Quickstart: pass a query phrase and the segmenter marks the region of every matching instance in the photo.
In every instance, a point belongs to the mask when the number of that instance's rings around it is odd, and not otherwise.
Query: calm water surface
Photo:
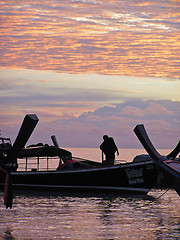
[[[12,209],[5,209],[3,202],[3,193],[0,193],[0,239],[94,239],[175,239],[180,239],[180,198],[175,191],[171,190],[162,195],[165,191],[156,190],[148,193],[148,196],[140,195],[135,196],[131,195],[95,194],[70,194],[47,192],[49,193],[33,192],[14,192],[14,203]],[[78,153],[73,155],[91,159],[96,158],[99,153],[97,149],[91,150],[91,156],[87,157],[89,149],[72,149]],[[131,153],[121,151],[121,156],[124,154],[126,158],[131,159],[127,155]],[[168,153],[168,150],[164,150],[164,154],[161,150],[162,155]],[[139,150],[134,151],[135,155],[139,154]]]

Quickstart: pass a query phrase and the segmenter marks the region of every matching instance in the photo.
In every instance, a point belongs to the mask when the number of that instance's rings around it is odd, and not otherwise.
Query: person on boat
[[[101,151],[102,149],[102,154],[105,154],[105,162],[102,157],[103,164],[104,162],[107,165],[114,165],[115,157],[115,155],[116,151],[118,156],[119,154],[119,152],[117,147],[115,143],[113,138],[111,137],[106,136],[108,135],[104,135],[103,138],[104,141],[103,142],[100,146]]]

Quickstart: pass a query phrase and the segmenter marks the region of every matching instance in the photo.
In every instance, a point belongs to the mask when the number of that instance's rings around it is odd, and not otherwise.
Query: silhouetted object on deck
[[[107,165],[114,165],[115,157],[115,155],[116,151],[118,156],[119,154],[119,152],[117,147],[115,143],[113,138],[111,137],[106,136],[108,135],[104,135],[103,138],[104,141],[103,142],[100,146],[100,148],[102,151],[102,162],[106,164]],[[105,162],[103,159],[103,152],[105,155]]]
[[[65,170],[70,170],[78,168],[80,165],[79,163],[75,161],[68,157],[64,157],[62,158],[64,162],[65,163],[59,163],[59,165],[56,170],[58,171]]]
[[[58,143],[55,135],[52,135],[51,138],[53,143],[55,147],[59,148],[59,144]]]

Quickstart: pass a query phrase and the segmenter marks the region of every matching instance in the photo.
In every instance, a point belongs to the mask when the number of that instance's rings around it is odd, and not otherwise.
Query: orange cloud
[[[49,70],[61,72],[75,73],[95,73],[107,75],[153,76],[158,77],[164,77],[179,78],[178,62],[179,58],[180,41],[178,31],[178,2],[168,0],[163,2],[163,9],[157,2],[155,6],[150,0],[144,4],[140,1],[139,2],[129,1],[128,5],[121,1],[100,2],[96,3],[93,1],[62,1],[54,3],[45,0],[41,5],[36,0],[23,2],[19,6],[17,2],[7,1],[1,5],[1,38],[0,42],[1,52],[0,66],[4,67]]]

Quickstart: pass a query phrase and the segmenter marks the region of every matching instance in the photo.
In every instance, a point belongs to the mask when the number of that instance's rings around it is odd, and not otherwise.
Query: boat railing
[[[60,159],[59,157],[51,157],[47,156],[45,157],[31,157],[19,158],[18,161],[18,170],[16,171],[49,171],[56,170],[56,169],[58,166]]]
[[[62,164],[62,160],[57,156],[53,157],[47,156],[41,157],[43,156],[37,156],[35,157],[30,157],[18,158],[18,167],[17,171],[55,171],[59,165],[60,161]],[[72,157],[71,159],[79,163],[81,167],[87,168],[91,168],[102,167],[102,163],[98,162],[94,162],[94,161],[76,157]],[[115,165],[120,164],[127,163],[127,160],[117,159],[115,161]]]

